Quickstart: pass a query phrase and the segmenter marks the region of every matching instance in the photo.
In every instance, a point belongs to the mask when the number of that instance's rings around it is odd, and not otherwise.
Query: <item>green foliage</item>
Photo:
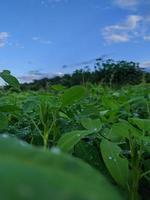
[[[77,130],[78,131],[73,131],[69,133],[65,133],[60,139],[58,142],[58,147],[62,150],[66,152],[70,151],[79,141],[88,135],[92,134],[91,133],[91,131],[87,131]]]
[[[150,132],[150,119],[145,119],[133,118],[128,119],[132,122],[131,123],[135,124],[138,128],[146,132],[146,131],[149,132]]]
[[[8,124],[8,120],[6,115],[2,113],[0,113],[0,131],[2,128],[2,130],[6,128],[7,128]]]
[[[11,75],[10,71],[6,70],[4,70],[4,71],[0,73],[0,77],[7,83],[11,86],[16,89],[19,89],[20,87],[19,81],[13,76]]]
[[[128,182],[128,176],[129,172],[128,167],[128,160],[125,158],[121,157],[121,153],[122,151],[120,147],[118,145],[108,141],[104,139],[103,139],[100,146],[102,154],[102,156],[107,167],[110,173],[116,182],[123,187],[127,188]]]
[[[0,138],[0,164],[1,168],[0,173],[1,180],[0,187],[0,195],[2,199],[13,200],[11,199],[30,200],[36,199],[39,200],[43,199],[46,200],[52,199],[59,200],[68,200],[72,199],[91,200],[122,200],[124,199],[119,193],[115,187],[109,183],[107,179],[99,173],[94,170],[89,166],[78,160],[70,157],[63,154],[55,154],[54,150],[49,151],[45,151],[39,150],[30,146],[23,142],[12,138],[7,138],[3,134]]]
[[[0,174],[2,186],[0,188],[0,196],[4,199],[30,199],[31,192],[36,199],[49,199],[49,195],[53,199],[98,199],[115,199],[120,198],[116,193],[118,188],[122,195],[121,199],[138,200],[144,196],[144,200],[149,200],[150,178],[150,167],[149,163],[150,151],[150,85],[143,82],[142,84],[133,86],[127,86],[117,89],[101,85],[86,84],[86,79],[82,76],[82,82],[86,86],[75,86],[68,89],[62,85],[46,86],[46,90],[40,91],[16,92],[16,85],[11,84],[15,90],[1,92],[0,101],[0,134],[3,134],[0,138],[0,163],[1,167]],[[91,167],[63,153],[62,152],[70,154],[83,160],[88,163]],[[115,83],[115,75],[113,75],[108,85],[111,86]],[[68,75],[65,77],[70,85],[72,85],[71,80]],[[82,75],[79,70],[77,75]],[[112,65],[112,61],[106,64]],[[106,72],[108,66],[104,66]],[[32,145],[38,147],[33,149]],[[137,65],[135,70],[139,70]],[[74,82],[78,81],[74,77]],[[93,168],[97,168],[97,173]],[[125,63],[122,63],[125,69]],[[12,136],[7,139],[8,135]],[[57,79],[58,83],[61,80]],[[14,138],[19,138],[19,141]],[[4,72],[8,75],[10,73]],[[17,195],[24,195],[23,197]]]
[[[63,88],[63,86],[68,87],[79,85],[86,85],[90,83],[95,84],[99,83],[112,87],[118,87],[120,88],[122,86],[131,84],[132,85],[143,83],[150,83],[150,73],[149,73],[145,71],[141,68],[140,67],[138,63],[125,61],[119,61],[117,62],[113,60],[109,59],[108,60],[96,59],[95,63],[93,63],[93,67],[91,67],[95,70],[90,71],[91,65],[78,70],[76,70],[71,74],[65,74],[61,77],[57,76],[53,78],[49,79],[45,78],[41,80],[36,80],[32,82],[34,83],[27,83],[21,85],[22,89],[26,89],[37,90],[43,89],[48,90],[49,87],[58,91],[58,90]],[[57,87],[55,86],[58,85]]]
[[[85,94],[85,90],[84,87],[79,86],[76,86],[72,87],[70,89],[66,90],[62,96],[62,101],[61,99],[62,105],[62,106],[66,106],[71,105],[82,98]]]
[[[94,132],[97,132],[101,130],[102,126],[102,124],[100,120],[99,119],[95,119],[93,120],[89,118],[90,119],[83,119],[81,122],[82,125],[85,129],[90,130]]]

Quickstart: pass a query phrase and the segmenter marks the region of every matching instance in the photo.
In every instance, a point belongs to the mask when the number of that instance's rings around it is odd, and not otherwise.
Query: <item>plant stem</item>
[[[43,136],[43,143],[44,149],[47,149],[48,147],[48,139],[49,135],[46,131]]]
[[[131,182],[129,194],[129,199],[132,200],[138,200],[139,198],[138,190],[139,186],[140,174],[140,164],[141,152],[142,152],[140,147],[140,149],[139,153],[137,152],[135,139],[130,135],[130,139],[129,141],[131,153]]]

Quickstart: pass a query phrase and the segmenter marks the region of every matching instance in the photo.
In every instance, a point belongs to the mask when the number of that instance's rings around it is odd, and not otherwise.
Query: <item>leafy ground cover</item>
[[[1,181],[0,186],[0,196],[4,199],[51,199],[72,200],[76,199],[83,200],[109,200],[113,199],[118,200],[124,199],[135,200],[142,199],[148,200],[150,195],[150,91],[150,84],[142,84],[135,86],[126,86],[118,90],[114,90],[108,87],[97,85],[88,84],[84,86],[75,86],[68,89],[60,85],[54,85],[49,88],[49,91],[31,92],[21,92],[18,81],[11,75],[9,71],[4,71],[0,75],[6,82],[14,88],[14,91],[1,91],[0,98],[0,174]]]

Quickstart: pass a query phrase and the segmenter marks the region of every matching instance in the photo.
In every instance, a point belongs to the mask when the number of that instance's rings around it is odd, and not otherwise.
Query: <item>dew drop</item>
[[[60,149],[56,147],[52,147],[51,150],[52,153],[58,155],[62,152],[61,151]]]
[[[97,131],[97,128],[94,128],[94,131]]]
[[[108,159],[111,160],[113,159],[110,155]]]
[[[6,138],[10,137],[6,134],[2,134],[1,137]]]

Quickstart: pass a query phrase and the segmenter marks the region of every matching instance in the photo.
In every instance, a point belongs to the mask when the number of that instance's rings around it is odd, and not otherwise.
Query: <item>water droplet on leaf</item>
[[[7,138],[10,137],[6,134],[5,134],[0,135],[4,138]]]
[[[113,159],[110,155],[108,159],[111,160]]]
[[[52,153],[59,155],[61,152],[61,150],[60,149],[56,147],[52,147],[51,150]]]

